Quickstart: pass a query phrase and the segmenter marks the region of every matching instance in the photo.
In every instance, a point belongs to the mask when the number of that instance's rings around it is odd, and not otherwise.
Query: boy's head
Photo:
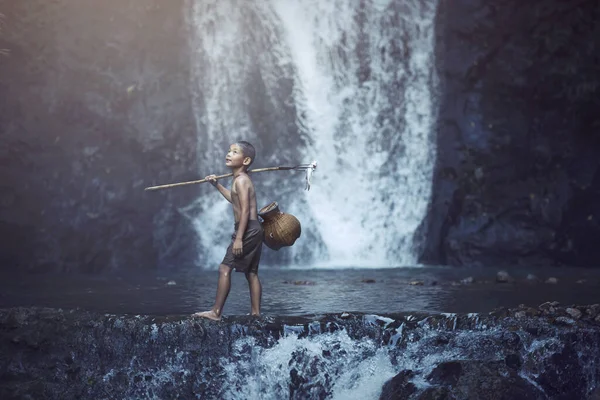
[[[237,141],[230,146],[230,153],[232,149],[238,148],[243,156],[242,163],[247,169],[251,165],[254,160],[256,152],[253,145],[246,141]]]

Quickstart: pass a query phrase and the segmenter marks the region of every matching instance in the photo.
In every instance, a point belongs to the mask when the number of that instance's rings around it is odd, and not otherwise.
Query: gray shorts
[[[222,263],[239,272],[249,273],[247,272],[257,273],[261,255],[264,236],[264,232],[261,223],[257,220],[249,220],[243,238],[243,253],[239,256],[235,256],[233,253],[233,245],[239,224],[235,224],[231,242],[227,249],[226,254],[222,262]]]

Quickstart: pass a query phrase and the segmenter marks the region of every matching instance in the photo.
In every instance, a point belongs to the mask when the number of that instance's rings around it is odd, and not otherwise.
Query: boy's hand
[[[213,174],[206,176],[204,179],[209,182],[214,186],[216,187],[217,186],[217,182],[216,175]]]
[[[243,243],[241,239],[236,238],[234,241],[233,246],[233,254],[236,256],[241,256],[243,252]]]

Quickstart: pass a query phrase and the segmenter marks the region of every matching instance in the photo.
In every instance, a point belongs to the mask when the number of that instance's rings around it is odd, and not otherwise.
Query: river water
[[[515,283],[496,283],[497,268],[413,267],[378,269],[352,268],[328,269],[272,269],[262,267],[259,274],[263,285],[262,314],[278,316],[305,316],[344,312],[392,313],[410,311],[449,312],[488,312],[497,307],[512,307],[524,304],[535,306],[547,301],[558,301],[562,304],[588,304],[600,302],[600,271],[596,269],[564,268],[518,268],[506,270],[515,279]],[[190,270],[185,272],[153,272],[101,275],[24,275],[0,277],[0,307],[33,306],[75,308],[119,314],[127,313],[161,315],[186,314],[210,308],[215,296],[218,271]],[[231,291],[223,312],[225,316],[244,315],[250,311],[248,288],[243,274],[233,273]],[[460,280],[473,277],[474,283],[461,285]],[[530,273],[540,278],[537,282],[526,279]],[[557,284],[544,283],[550,277],[558,278]]]

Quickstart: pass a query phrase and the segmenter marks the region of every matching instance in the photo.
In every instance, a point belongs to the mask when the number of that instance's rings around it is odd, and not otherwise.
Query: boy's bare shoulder
[[[242,174],[236,178],[234,183],[238,185],[247,186],[253,186],[253,183],[249,175],[245,174]]]

